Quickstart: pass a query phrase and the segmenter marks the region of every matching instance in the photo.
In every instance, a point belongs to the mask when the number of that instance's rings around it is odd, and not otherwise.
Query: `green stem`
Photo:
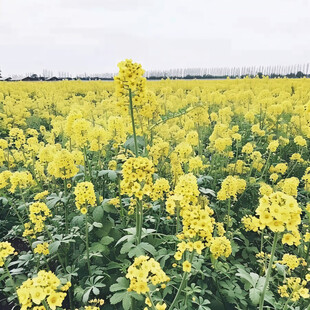
[[[17,298],[18,298],[16,286],[14,281],[11,275],[7,266],[7,265],[6,261],[4,264],[4,268],[7,274],[11,281],[15,292],[17,296]]]
[[[198,152],[199,156],[202,156],[202,137],[201,135],[199,123],[197,126],[198,140]]]
[[[291,293],[287,300],[284,306],[283,310],[286,310],[289,302],[292,295]]]
[[[271,156],[271,151],[269,151],[268,157],[266,162],[265,167],[261,175],[260,179],[263,179],[264,173],[265,173],[267,168],[268,168],[269,161]]]
[[[57,252],[57,256],[60,263],[64,271],[66,270],[65,267],[65,266],[58,251]],[[51,240],[53,243],[54,241],[54,240],[51,234],[45,225],[44,226],[45,230],[48,236]]]
[[[25,225],[23,220],[15,206],[11,200],[11,205],[18,218],[22,225],[25,230]],[[32,251],[33,252],[32,244],[31,240],[29,236],[26,236],[27,239],[29,244]]]
[[[154,303],[149,292],[146,292],[146,294],[149,299],[151,303],[151,308],[152,310],[156,310],[155,304]]]
[[[308,242],[307,252],[306,253],[305,257],[305,261],[307,264],[303,269],[301,278],[303,278],[307,271],[308,261],[310,253],[310,242]]]
[[[87,260],[87,264],[90,277],[91,275],[90,258],[89,251],[89,243],[88,226],[88,216],[86,212],[85,219],[85,223],[86,231],[85,229],[86,237],[86,248]]]
[[[139,200],[137,200],[136,211],[136,245],[140,244],[141,242],[142,231],[143,213],[143,209],[142,202]]]
[[[71,286],[68,291],[69,301],[70,309],[73,310],[74,309],[73,304],[72,296],[73,286]]]
[[[180,209],[181,208],[177,207],[177,217],[176,222],[177,220],[176,225],[176,236],[178,234],[180,225]]]
[[[226,230],[226,234],[228,234],[228,232],[230,225],[230,218],[231,202],[231,198],[228,199],[228,203],[227,218],[227,223]]]
[[[86,181],[90,181],[92,179],[91,170],[90,164],[89,164],[87,156],[87,151],[85,145],[83,149],[84,155],[84,166],[85,164],[84,168],[85,178]],[[88,173],[89,175],[87,178],[86,169],[88,169]]]
[[[263,310],[264,301],[265,299],[265,295],[269,282],[271,272],[272,268],[273,260],[276,248],[278,237],[278,233],[275,233],[273,242],[272,246],[271,255],[268,266],[265,283],[263,289],[260,299],[259,308],[259,310]]]
[[[136,132],[135,127],[134,113],[133,109],[132,96],[132,92],[130,88],[129,89],[129,103],[131,119],[133,132],[134,140],[135,154],[137,158],[138,156],[138,148]]]
[[[65,231],[67,235],[69,230],[68,219],[68,210],[67,205],[68,204],[64,203],[65,213]],[[64,195],[66,198],[67,194],[67,181],[68,180],[64,179]]]
[[[178,300],[179,297],[183,289],[185,282],[186,284],[188,274],[189,274],[188,272],[184,272],[181,283],[173,301],[168,310],[173,310],[174,308],[174,306]],[[190,258],[190,262],[191,264],[194,256],[195,251],[193,249],[193,251]]]
[[[119,176],[118,181],[118,188],[119,192],[120,208],[120,213],[121,221],[123,224],[124,213],[124,209],[122,201],[121,192],[121,179]]]
[[[49,308],[46,301],[44,300],[42,300],[42,303],[46,310],[47,310],[51,309]]]
[[[261,240],[260,251],[261,253],[263,249],[264,237],[264,228],[261,232]]]

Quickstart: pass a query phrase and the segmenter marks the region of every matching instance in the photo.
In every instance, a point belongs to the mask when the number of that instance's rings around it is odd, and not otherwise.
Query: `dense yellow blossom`
[[[149,256],[140,256],[134,259],[134,263],[129,267],[127,271],[126,278],[130,279],[130,285],[127,291],[134,291],[140,294],[144,294],[150,291],[148,284],[156,285],[170,281],[170,279],[161,268],[158,262],[157,262],[152,258],[147,257]]]
[[[85,214],[87,211],[87,209],[85,213],[83,207],[85,208],[90,205],[91,206],[95,206],[96,202],[96,198],[94,190],[94,185],[90,182],[81,182],[76,185],[74,192],[75,196],[75,202],[76,206],[81,212]]]
[[[140,157],[136,158],[131,158],[126,161],[123,165],[122,171],[123,175],[123,179],[121,182],[121,186],[122,194],[126,194],[131,197],[133,196],[140,199],[145,195],[150,196],[152,192],[153,181],[152,178],[155,171],[152,161],[146,158]]]
[[[235,199],[237,198],[237,194],[239,194],[243,193],[246,187],[246,181],[233,176],[227,176],[223,181],[221,185],[221,188],[217,195],[218,200],[226,200],[231,198]]]
[[[22,285],[17,289],[17,293],[19,301],[22,307],[20,308],[23,310],[32,309],[32,307],[39,306],[44,300],[52,310],[56,310],[56,307],[61,307],[64,299],[67,294],[62,291],[60,291],[61,287],[61,283],[54,273],[50,271],[47,272],[41,269],[36,277],[24,281]],[[70,287],[70,282],[68,286]]]
[[[0,242],[0,266],[1,268],[4,264],[5,260],[8,256],[13,254],[15,250],[9,242]]]

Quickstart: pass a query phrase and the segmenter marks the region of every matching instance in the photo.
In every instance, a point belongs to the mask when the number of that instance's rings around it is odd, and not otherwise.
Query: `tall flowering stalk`
[[[161,309],[166,309],[166,303],[161,303],[163,304],[158,303],[155,305],[150,293],[150,285],[155,286],[155,287],[161,285],[162,288],[165,287],[165,283],[170,281],[170,279],[161,268],[160,264],[152,258],[150,258],[147,256],[140,256],[136,257],[132,265],[128,268],[126,276],[130,281],[130,285],[127,291],[134,291],[139,294],[143,294],[147,297],[145,301],[146,305],[149,306],[152,310]],[[160,289],[157,287],[156,291]]]
[[[274,256],[278,239],[281,233],[283,233],[282,239],[282,243],[290,245],[300,243],[300,235],[298,231],[298,226],[301,222],[301,218],[300,215],[302,211],[294,197],[280,192],[276,192],[269,195],[265,195],[260,199],[258,208],[256,210],[257,217],[253,216],[246,217],[242,219],[246,229],[249,230],[256,231],[264,229],[268,227],[271,231],[275,233],[274,236],[270,259],[266,274],[266,280],[260,297],[259,306],[259,310],[263,310],[266,291],[268,286],[272,269]]]
[[[152,178],[155,171],[152,161],[146,158],[140,157],[135,158],[131,158],[126,161],[123,166],[123,179],[120,184],[121,190],[121,194],[126,194],[131,197],[136,198],[136,242],[138,245],[141,241],[143,221],[143,206],[142,199],[145,195],[150,196],[152,192],[153,183]]]
[[[89,274],[90,276],[91,274],[90,260],[89,249],[88,222],[88,218],[87,214],[88,210],[88,206],[95,206],[96,202],[96,198],[94,190],[94,185],[90,182],[80,182],[76,187],[74,193],[76,197],[75,199],[75,203],[77,208],[81,213],[85,215],[85,228],[86,246],[87,262]]]
[[[137,106],[141,106],[145,100],[146,94],[146,80],[143,76],[144,72],[141,65],[137,63],[133,63],[131,59],[126,59],[118,64],[119,70],[119,74],[116,76],[114,78],[116,89],[116,95],[118,98],[118,103],[122,108],[126,109],[129,100],[129,108],[132,125],[133,135],[134,139],[134,143],[135,155],[138,156],[138,147],[134,114],[134,110]]]

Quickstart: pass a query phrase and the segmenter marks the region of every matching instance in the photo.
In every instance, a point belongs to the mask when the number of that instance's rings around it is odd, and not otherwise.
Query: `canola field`
[[[40,310],[73,309],[87,310],[132,309],[173,310],[177,309],[222,310],[280,309],[303,310],[310,309],[310,199],[310,158],[309,154],[310,132],[310,81],[306,79],[275,79],[263,78],[209,81],[195,80],[189,81],[179,80],[145,81],[142,66],[127,59],[119,64],[119,72],[113,82],[83,82],[79,81],[0,83],[0,309]]]

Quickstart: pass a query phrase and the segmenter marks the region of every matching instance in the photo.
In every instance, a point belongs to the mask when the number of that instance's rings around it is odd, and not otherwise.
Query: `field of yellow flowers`
[[[201,81],[164,80],[155,82],[145,81],[142,66],[127,59],[119,64],[119,72],[113,82],[85,82],[77,81],[0,83],[0,308],[28,310],[82,309],[86,310],[133,309],[172,310],[176,309],[223,310],[279,309],[303,310],[310,309],[310,227],[310,159],[308,146],[310,142],[310,81],[306,79],[248,79]]]

